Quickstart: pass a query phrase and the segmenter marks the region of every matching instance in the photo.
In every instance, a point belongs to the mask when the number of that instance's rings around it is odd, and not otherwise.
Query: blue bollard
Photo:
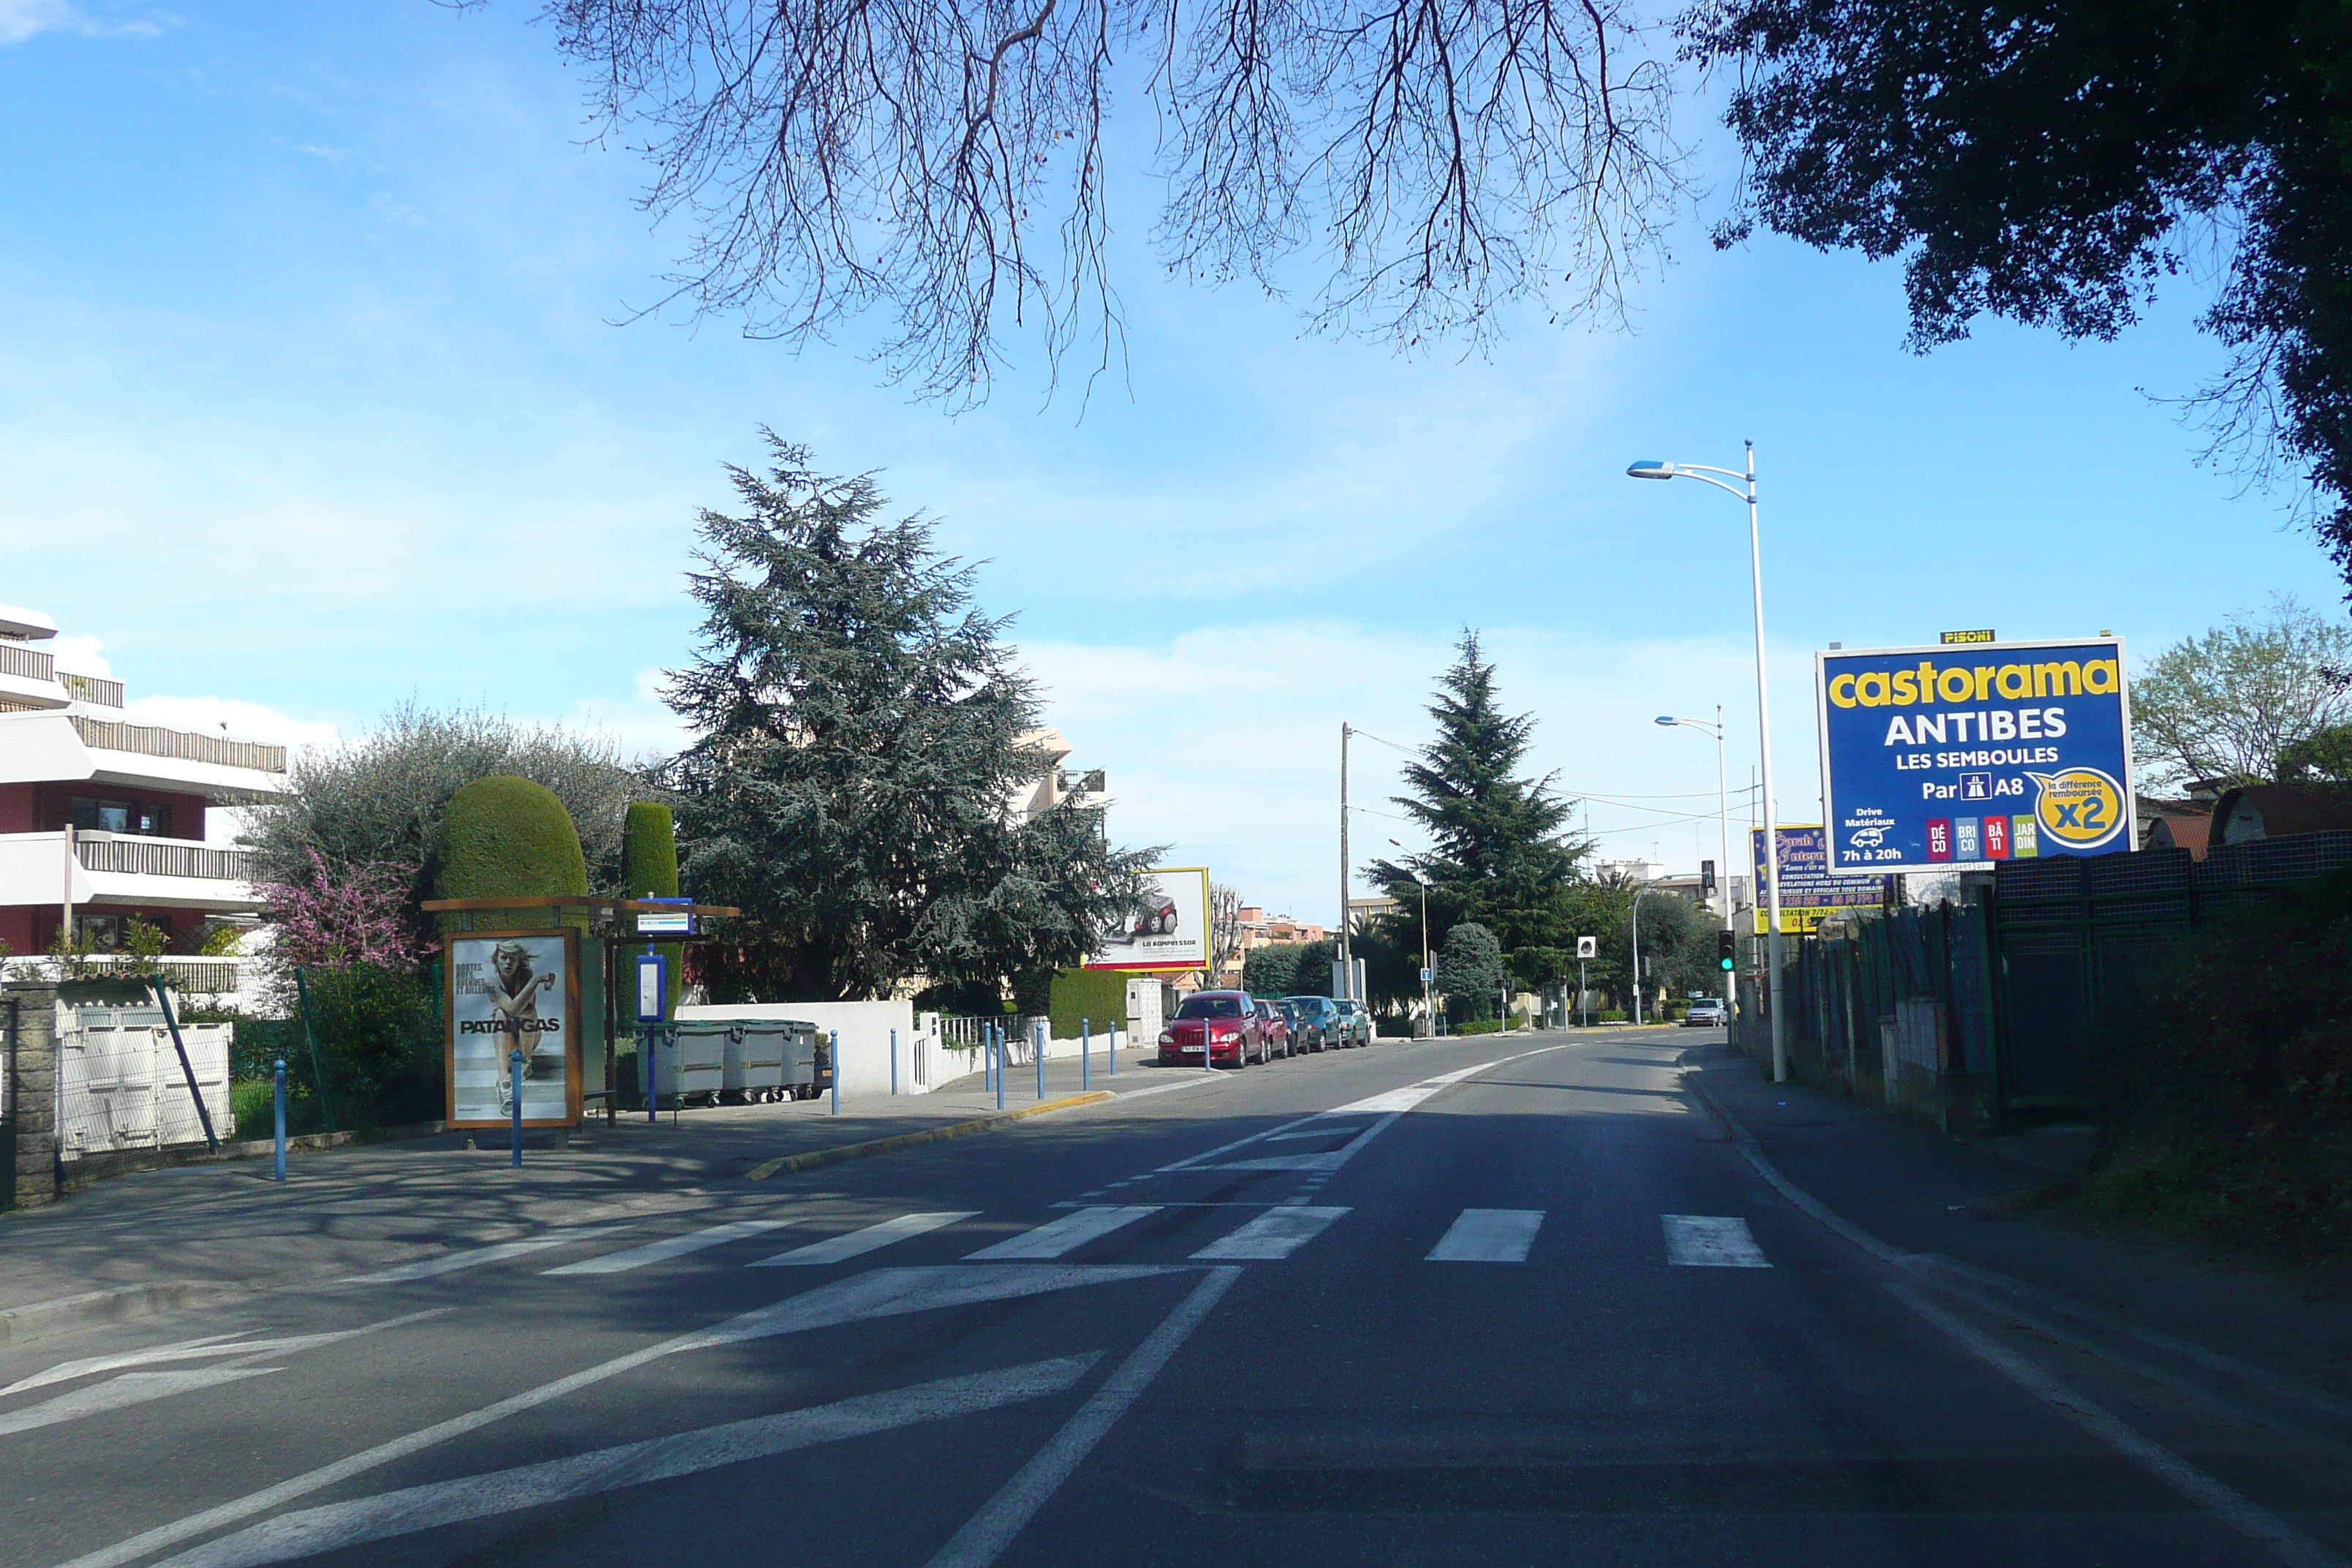
[[[1109,1072],[1114,1076],[1116,1072],[1117,1048],[1118,1035],[1118,1026],[1115,1022],[1110,1029],[1108,1038],[1108,1054]]]
[[[512,1050],[509,1060],[512,1097],[511,1140],[511,1163],[516,1169],[522,1165],[523,1142],[523,1118],[522,1099],[524,1070],[524,1058],[519,1047]]]
[[[1041,1101],[1045,1098],[1045,1054],[1046,1034],[1045,1026],[1041,1023],[1033,1025],[1033,1047],[1036,1069],[1037,1099]]]
[[[839,1114],[840,1086],[843,1074],[838,1036],[838,1030],[830,1031],[830,1049],[829,1054],[831,1086],[831,1112],[835,1115]]]
[[[891,1096],[896,1097],[898,1093],[898,1037],[897,1030],[893,1026],[889,1036]]]
[[[284,1058],[278,1058],[275,1063],[275,1180],[282,1184],[286,1179],[287,1129],[287,1069]]]
[[[1082,1018],[1082,1093],[1090,1089],[1090,1019]]]
[[[649,1029],[642,1036],[641,1049],[643,1059],[645,1088],[649,1124],[657,1124],[657,1074],[656,1058],[659,1035],[656,1031]]]
[[[1004,1037],[1002,1025],[992,1026],[995,1064],[994,1081],[995,1106],[1002,1110],[1005,1102],[1004,1078]]]

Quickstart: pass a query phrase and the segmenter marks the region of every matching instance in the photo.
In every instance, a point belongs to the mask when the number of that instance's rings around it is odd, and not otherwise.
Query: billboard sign
[[[1205,969],[1209,962],[1209,870],[1205,868],[1160,868],[1144,872],[1139,897],[1102,938],[1096,952],[1087,958],[1084,967],[1131,971],[1182,971]]]
[[[452,934],[447,940],[447,997],[446,1121],[452,1128],[509,1126],[514,1110],[510,1052],[523,1052],[522,1109],[525,1126],[575,1125],[582,1118],[579,934],[576,929],[538,929]]]
[[[1780,875],[1781,929],[1784,934],[1811,932],[1824,918],[1845,909],[1880,906],[1883,900],[1884,879],[1833,875],[1827,867],[1823,825],[1781,825],[1778,830]],[[1755,930],[1760,934],[1768,931],[1769,878],[1763,829],[1749,828],[1752,864],[1758,890]]]
[[[1989,868],[2004,859],[2095,853],[2136,847],[2128,701],[2121,638],[1817,653],[1817,696],[1830,873],[1840,876]]]

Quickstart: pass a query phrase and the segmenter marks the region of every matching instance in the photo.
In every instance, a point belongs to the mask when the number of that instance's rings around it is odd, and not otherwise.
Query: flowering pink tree
[[[262,885],[264,919],[276,927],[276,955],[281,964],[340,968],[361,963],[411,973],[421,968],[437,946],[418,937],[408,920],[406,900],[418,868],[392,862],[364,862],[334,872],[315,848],[310,851],[312,872],[300,881]]]

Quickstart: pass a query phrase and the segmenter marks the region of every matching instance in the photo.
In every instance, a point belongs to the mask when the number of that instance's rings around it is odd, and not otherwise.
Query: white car
[[[1683,1027],[1707,1027],[1723,1026],[1727,1021],[1727,1012],[1723,1001],[1713,999],[1700,999],[1693,1002],[1682,1021]]]

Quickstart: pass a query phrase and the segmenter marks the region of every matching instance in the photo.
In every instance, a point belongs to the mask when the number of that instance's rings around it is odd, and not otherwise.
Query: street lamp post
[[[1719,849],[1719,875],[1723,898],[1724,929],[1733,931],[1733,905],[1729,882],[1731,863],[1728,853],[1727,787],[1725,763],[1725,731],[1719,704],[1714,722],[1671,716],[1660,716],[1654,721],[1658,725],[1667,727],[1687,727],[1713,736],[1717,741],[1718,759]]]
[[[1777,823],[1777,794],[1774,786],[1760,555],[1753,444],[1747,442],[1745,471],[1699,465],[1646,460],[1634,462],[1625,470],[1631,478],[1654,479],[1692,478],[1745,500],[1749,522],[1756,676],[1758,691],[1763,828],[1765,833],[1768,898],[1768,951],[1767,1005],[1770,1018],[1773,1080],[1780,1083],[1787,1079],[1786,1026],[1781,997],[1782,943]]]
[[[1423,941],[1422,973],[1424,999],[1424,1024],[1433,1038],[1433,1002],[1432,994],[1427,894],[1427,883],[1414,865],[1407,868],[1422,891],[1422,916],[1421,926]],[[1391,837],[1387,841],[1401,849],[1404,848],[1400,840]]]

